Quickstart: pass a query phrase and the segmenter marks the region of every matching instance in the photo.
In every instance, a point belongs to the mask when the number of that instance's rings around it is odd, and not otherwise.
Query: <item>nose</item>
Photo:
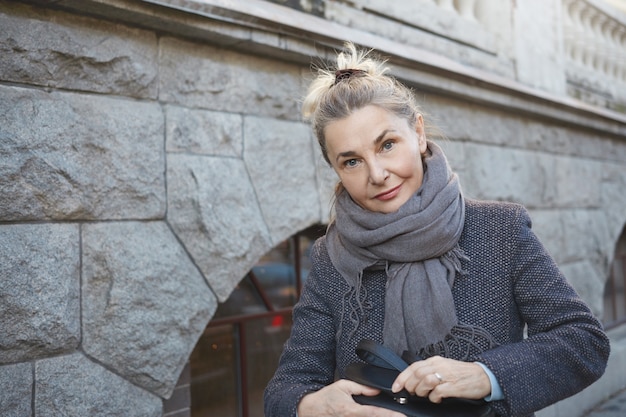
[[[372,161],[369,165],[369,179],[371,184],[375,185],[379,185],[384,183],[389,176],[388,172],[384,165],[376,161]]]

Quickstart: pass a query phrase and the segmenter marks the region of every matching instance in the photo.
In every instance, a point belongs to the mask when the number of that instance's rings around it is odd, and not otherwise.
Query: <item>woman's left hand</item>
[[[481,366],[475,363],[459,361],[438,356],[412,363],[408,368],[401,372],[394,382],[392,389],[395,393],[404,388],[410,393],[423,397],[428,397],[431,402],[438,403],[444,398],[451,398],[481,399],[491,394],[491,385],[488,376]]]

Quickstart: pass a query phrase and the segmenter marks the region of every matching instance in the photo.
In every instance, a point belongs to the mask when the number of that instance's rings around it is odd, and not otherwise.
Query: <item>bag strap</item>
[[[359,358],[372,365],[388,369],[392,369],[401,372],[409,366],[407,362],[390,349],[374,341],[367,339],[363,339],[358,344],[356,348],[356,352]]]

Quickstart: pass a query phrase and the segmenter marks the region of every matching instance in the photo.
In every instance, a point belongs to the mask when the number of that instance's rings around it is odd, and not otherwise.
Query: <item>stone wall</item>
[[[550,96],[514,79],[514,56],[496,57],[479,70],[393,40],[393,34],[365,34],[334,21],[332,33],[319,18],[260,1],[246,2],[250,14],[223,8],[216,2],[172,1],[172,10],[149,2],[84,0],[21,2],[0,0],[0,269],[0,408],[3,416],[162,416],[195,343],[216,309],[258,258],[284,239],[311,224],[327,222],[334,176],[323,162],[310,131],[299,117],[299,102],[313,61],[330,55],[343,39],[353,39],[389,55],[396,75],[415,88],[429,119],[447,136],[441,142],[469,197],[519,201],[530,208],[537,232],[582,295],[601,315],[603,286],[615,243],[626,220],[626,117],[559,96]]]

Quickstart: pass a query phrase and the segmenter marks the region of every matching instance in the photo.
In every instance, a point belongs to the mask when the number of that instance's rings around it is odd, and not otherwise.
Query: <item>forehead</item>
[[[329,151],[334,150],[339,153],[344,149],[352,146],[372,144],[385,132],[396,132],[405,133],[411,131],[408,121],[389,111],[376,106],[367,106],[355,111],[345,118],[329,123],[325,129],[325,133],[326,145]]]

